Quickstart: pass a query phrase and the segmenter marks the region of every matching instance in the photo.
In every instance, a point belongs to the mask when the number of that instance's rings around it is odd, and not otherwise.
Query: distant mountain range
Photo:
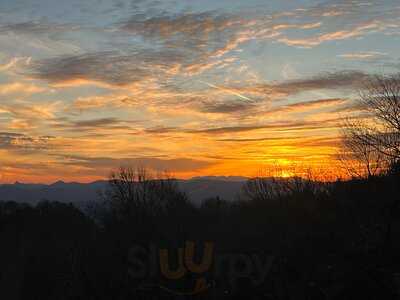
[[[23,202],[35,204],[43,200],[56,201],[67,203],[71,203],[78,207],[84,207],[88,202],[100,200],[100,192],[105,191],[108,187],[108,181],[97,181],[90,183],[77,183],[75,182],[67,183],[59,181],[52,184],[26,184],[17,182],[13,184],[6,184],[0,185],[0,201],[8,201]],[[244,177],[230,177],[209,176],[205,177],[197,177],[187,180],[177,180],[179,186],[189,197],[194,204],[199,204],[205,199],[218,196],[223,199],[231,201],[235,199],[248,178]]]

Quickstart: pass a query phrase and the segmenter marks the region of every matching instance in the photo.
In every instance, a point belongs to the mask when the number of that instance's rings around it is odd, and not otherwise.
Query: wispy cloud
[[[338,126],[333,124],[340,119],[333,119],[331,120],[325,120],[320,122],[316,121],[307,121],[291,122],[289,121],[269,124],[257,125],[230,126],[224,127],[218,127],[210,128],[195,130],[187,131],[193,133],[220,134],[233,133],[247,132],[259,130],[283,131],[306,130],[312,130],[322,128],[328,128],[328,121],[333,126]]]
[[[265,116],[267,115],[271,115],[279,113],[295,113],[313,110],[316,109],[324,109],[328,107],[332,107],[334,108],[339,106],[347,102],[347,99],[336,98],[331,99],[321,99],[310,101],[305,101],[292,104],[288,105],[284,105],[273,108],[264,112],[260,112],[258,113]]]
[[[79,26],[68,25],[64,24],[53,24],[35,21],[30,21],[26,22],[2,25],[0,25],[0,34],[4,33],[25,34],[29,35],[48,34],[53,34],[62,32],[67,31],[78,30]]]
[[[44,87],[42,87],[29,83],[14,82],[12,83],[4,84],[0,84],[0,95],[19,94],[34,94],[42,92],[46,90]]]
[[[31,57],[13,57],[7,62],[1,65],[0,66],[0,71],[8,71],[18,67],[22,65],[27,66],[29,65],[31,61]]]
[[[55,137],[49,136],[30,136],[25,134],[9,132],[0,132],[0,146],[2,149],[17,150],[21,151],[42,150],[48,148],[51,141]]]
[[[41,120],[45,120],[54,118],[57,107],[61,104],[58,102],[43,104],[37,104],[33,105],[26,102],[16,101],[12,103],[0,104],[0,112],[10,114],[14,117],[18,119]]]
[[[369,60],[374,59],[388,55],[385,53],[374,51],[360,51],[362,52],[357,52],[342,54],[338,56],[340,57],[352,60]]]
[[[112,117],[100,118],[84,119],[76,118],[78,119],[63,118],[56,118],[52,120],[52,127],[56,130],[61,130],[65,132],[74,133],[79,135],[91,133],[97,134],[99,135],[107,133],[112,136],[124,133],[133,133],[137,131],[133,127],[137,122],[133,121],[121,120],[123,119]]]
[[[179,52],[166,50],[166,51],[146,50],[142,50],[134,51],[129,54],[121,54],[114,52],[100,52],[74,56],[58,57],[32,63],[32,71],[29,75],[35,78],[43,79],[56,84],[65,84],[98,83],[113,86],[122,86],[133,85],[139,82],[144,82],[157,78],[161,78],[162,75],[167,76],[169,72],[173,72],[179,65],[183,57]]]
[[[64,165],[74,165],[81,166],[96,170],[105,170],[108,172],[113,169],[123,166],[131,166],[144,167],[157,171],[161,171],[180,172],[198,170],[210,166],[213,162],[186,158],[178,158],[170,159],[166,158],[148,157],[119,158],[119,159],[107,157],[94,157],[72,156],[64,156],[65,160],[63,162]]]
[[[338,40],[342,40],[359,37],[373,32],[382,31],[386,28],[386,25],[376,21],[372,21],[360,24],[359,24],[354,27],[349,29],[333,31],[302,39],[286,37],[280,38],[277,40],[280,42],[290,46],[295,46],[309,48],[317,46],[325,42],[335,41]]]

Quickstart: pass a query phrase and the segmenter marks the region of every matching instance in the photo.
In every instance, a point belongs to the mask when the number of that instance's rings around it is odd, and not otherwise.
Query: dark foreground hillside
[[[368,179],[324,184],[301,180],[265,182],[261,179],[254,179],[247,184],[240,200],[232,203],[219,198],[210,198],[199,207],[193,205],[172,181],[154,183],[143,181],[131,187],[127,182],[113,181],[104,205],[91,208],[91,215],[86,215],[71,205],[55,202],[41,202],[35,206],[6,202],[0,204],[0,299],[86,299],[327,299],[400,299],[400,197],[400,175],[394,172],[387,175]]]

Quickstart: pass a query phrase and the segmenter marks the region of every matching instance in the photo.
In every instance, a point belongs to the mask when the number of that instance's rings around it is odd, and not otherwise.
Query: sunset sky
[[[324,169],[335,168],[337,148],[340,144],[338,125],[345,116],[358,113],[354,100],[361,85],[373,73],[394,73],[400,70],[400,1],[391,1],[243,0],[179,0],[175,1],[119,0],[0,0],[0,182],[52,182],[58,180],[87,182],[107,177],[111,170],[121,165],[145,166],[156,171],[168,170],[178,178],[207,175],[232,175],[253,176],[262,168],[277,166],[287,170],[281,174],[286,176],[295,165]]]

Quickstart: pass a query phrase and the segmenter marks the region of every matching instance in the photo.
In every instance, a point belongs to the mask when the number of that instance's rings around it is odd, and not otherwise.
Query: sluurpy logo
[[[201,293],[206,291],[212,287],[218,282],[226,282],[230,287],[234,287],[237,280],[245,278],[251,280],[253,286],[258,286],[264,282],[271,268],[274,258],[273,256],[269,256],[262,253],[217,253],[213,242],[197,243],[197,249],[194,241],[186,241],[183,247],[179,247],[174,249],[160,248],[153,243],[146,247],[137,245],[130,248],[128,257],[129,265],[128,273],[131,279],[140,280],[143,287],[157,287],[172,293],[190,295]],[[200,249],[199,245],[202,245],[202,251],[195,251]]]

